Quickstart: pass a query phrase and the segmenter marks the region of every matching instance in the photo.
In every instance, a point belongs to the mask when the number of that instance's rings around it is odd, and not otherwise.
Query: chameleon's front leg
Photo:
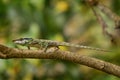
[[[46,52],[49,47],[50,47],[48,43],[43,43],[43,45],[40,45],[45,49],[42,51]]]

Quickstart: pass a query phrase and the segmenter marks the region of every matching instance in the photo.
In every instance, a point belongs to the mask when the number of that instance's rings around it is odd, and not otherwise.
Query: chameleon
[[[96,48],[88,46],[74,44],[66,42],[62,42],[50,40],[40,39],[26,38],[21,38],[13,40],[13,43],[24,46],[28,47],[29,50],[31,46],[32,47],[35,47],[41,49],[43,49],[44,47],[45,51],[49,48],[51,47],[55,47],[59,49],[59,46],[63,46],[72,47],[85,49],[94,50],[108,52],[110,51],[99,48]]]

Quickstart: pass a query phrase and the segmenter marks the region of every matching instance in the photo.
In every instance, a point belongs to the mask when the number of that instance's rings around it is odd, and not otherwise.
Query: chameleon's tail
[[[82,45],[78,45],[65,42],[62,42],[60,46],[64,46],[73,47],[85,49],[94,50],[106,52],[111,52],[111,51],[99,48],[91,47]]]

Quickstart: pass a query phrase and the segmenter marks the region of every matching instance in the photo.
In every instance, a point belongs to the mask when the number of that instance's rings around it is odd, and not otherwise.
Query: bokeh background
[[[23,37],[40,38],[53,40],[70,42],[71,43],[80,44],[90,46],[98,47],[108,49],[114,49],[111,46],[110,39],[106,36],[103,34],[101,25],[100,25],[92,11],[90,7],[83,1],[85,0],[0,0],[0,44],[3,44],[10,47],[14,47],[18,48],[27,49],[26,47],[16,46],[13,42],[12,44],[12,40],[18,38]],[[8,59],[6,60],[0,59],[0,80],[119,80],[119,78],[91,68],[82,65],[69,62],[68,61],[54,60],[44,59],[46,60],[38,59]],[[63,47],[60,49],[67,50],[77,53],[81,55],[85,55],[95,57],[115,64],[120,65],[120,60],[119,51],[116,49],[114,53],[106,53],[102,52],[83,49],[76,49],[67,47]],[[99,0],[102,2],[113,10],[116,14],[120,15],[120,0]],[[109,29],[110,28],[115,24],[108,18],[107,20],[106,18],[106,23],[110,25]]]

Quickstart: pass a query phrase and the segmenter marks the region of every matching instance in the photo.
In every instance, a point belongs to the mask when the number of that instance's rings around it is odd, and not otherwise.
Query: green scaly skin
[[[19,38],[21,39],[17,39],[13,40],[14,43],[20,45],[29,47],[27,48],[30,49],[30,47],[34,47],[42,49],[44,48],[46,52],[47,48],[51,47],[55,47],[59,48],[59,46],[64,46],[73,47],[85,49],[95,50],[100,51],[108,52],[110,51],[98,48],[91,47],[82,45],[78,45],[65,42],[61,42],[49,40],[39,39],[25,38]]]

